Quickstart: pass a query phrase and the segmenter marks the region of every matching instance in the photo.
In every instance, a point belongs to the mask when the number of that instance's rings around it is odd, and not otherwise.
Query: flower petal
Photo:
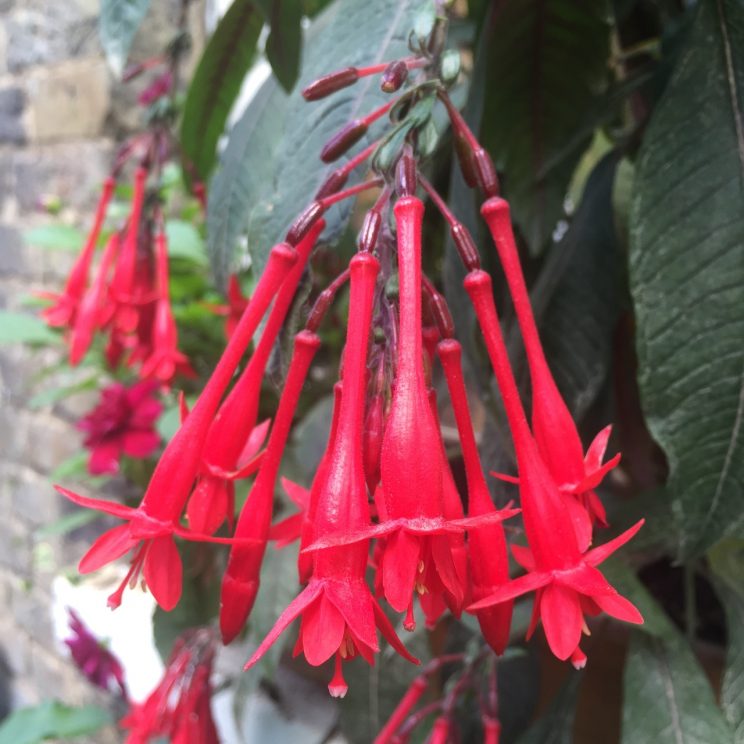
[[[517,563],[527,571],[535,571],[536,566],[533,554],[529,547],[513,544],[510,547],[513,556]]]
[[[487,597],[472,604],[467,609],[470,613],[480,609],[504,602],[545,586],[551,582],[552,578],[552,574],[547,572],[530,572],[501,586],[493,593]]]
[[[79,572],[83,574],[92,572],[121,557],[134,547],[139,541],[131,536],[129,525],[124,524],[107,531],[95,541],[80,561],[78,568]]]
[[[633,526],[615,538],[600,546],[588,551],[584,556],[584,560],[590,565],[595,566],[607,559],[613,553],[632,538],[640,529],[646,520],[641,519]]]
[[[583,619],[579,598],[576,592],[571,589],[556,583],[552,583],[544,589],[540,605],[540,613],[549,647],[555,656],[562,660],[568,659],[578,646],[581,638]]]
[[[292,501],[300,508],[304,510],[309,506],[310,491],[296,483],[285,477],[281,477],[281,484],[284,490]]]
[[[589,596],[594,598],[598,595],[606,595],[615,593],[615,589],[612,587],[599,570],[585,563],[581,563],[573,569],[566,571],[555,572],[555,582],[571,588],[583,595]]]
[[[584,460],[586,472],[591,472],[598,469],[601,465],[607,448],[612,429],[612,425],[608,425],[597,434],[587,450]]]
[[[593,599],[600,608],[609,615],[623,621],[636,624],[643,624],[644,620],[638,609],[628,600],[617,592],[612,593],[614,594],[593,596]]]
[[[118,472],[119,468],[119,460],[121,453],[121,444],[118,438],[100,441],[92,447],[90,457],[88,463],[88,472],[93,475],[114,474]]]
[[[160,437],[158,433],[154,431],[140,430],[131,430],[124,433],[122,439],[122,447],[125,454],[130,457],[139,458],[143,458],[147,457],[157,450],[160,444]]]
[[[376,634],[372,597],[364,580],[327,581],[326,596],[342,615],[351,632],[360,641],[369,649],[375,652],[379,651]]]
[[[182,563],[174,539],[170,536],[164,536],[153,539],[148,547],[143,569],[143,574],[147,587],[160,607],[166,611],[172,610],[177,604],[181,596],[182,584]]]
[[[386,540],[382,561],[382,571],[384,595],[388,602],[397,612],[404,612],[408,606],[414,586],[421,550],[420,538],[410,534],[404,530],[398,530]]]
[[[135,510],[127,506],[120,503],[106,500],[84,497],[61,486],[55,484],[54,488],[67,499],[80,506],[109,514],[120,518],[127,519],[131,518]]]
[[[306,659],[311,666],[319,666],[330,658],[338,650],[343,639],[346,627],[345,619],[339,610],[328,598],[324,590],[318,601],[309,606],[303,614],[301,628],[301,634],[304,654]]]
[[[410,662],[418,665],[420,662],[417,658],[410,654],[398,637],[390,621],[381,608],[376,600],[372,598],[376,624],[383,636],[398,654]]]
[[[267,419],[256,425],[251,431],[244,447],[238,458],[238,464],[241,468],[247,463],[254,458],[259,451],[265,440],[271,423],[271,419]]]
[[[270,528],[269,535],[269,540],[275,541],[278,549],[285,547],[299,538],[301,533],[303,518],[303,513],[297,513],[276,523]]]

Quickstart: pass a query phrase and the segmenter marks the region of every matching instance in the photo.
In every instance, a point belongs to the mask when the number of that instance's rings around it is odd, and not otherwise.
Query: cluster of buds
[[[59,490],[77,504],[100,509],[126,521],[100,537],[80,563],[87,572],[131,552],[131,569],[110,602],[118,605],[125,582],[135,583],[140,574],[162,608],[172,609],[180,595],[181,565],[173,536],[230,544],[221,590],[220,630],[228,643],[243,629],[258,594],[261,563],[271,537],[283,544],[299,539],[298,581],[303,587],[246,664],[252,667],[296,618],[302,619],[295,651],[316,666],[333,659],[332,696],[345,695],[343,664],[358,655],[372,665],[379,648],[378,629],[397,653],[414,663],[380,604],[383,599],[411,631],[415,625],[414,600],[419,602],[429,627],[446,612],[475,614],[488,648],[501,655],[508,644],[514,599],[535,593],[530,636],[541,619],[549,647],[556,656],[581,668],[587,659],[580,645],[587,617],[603,612],[627,622],[643,622],[636,608],[607,582],[597,565],[634,535],[641,523],[600,547],[592,547],[594,527],[607,519],[594,490],[619,457],[602,462],[610,431],[603,430],[585,455],[576,427],[547,366],[525,284],[506,201],[498,195],[498,182],[492,162],[449,99],[436,50],[431,45],[417,57],[364,68],[347,68],[315,82],[304,91],[309,100],[330,94],[365,75],[381,74],[384,92],[410,85],[395,101],[343,128],[322,151],[325,162],[342,156],[388,111],[398,126],[409,112],[406,141],[390,156],[391,137],[385,134],[335,170],[271,252],[265,269],[201,395],[162,456],[139,507],[133,509]],[[502,398],[516,453],[517,476],[502,476],[518,485],[519,508],[495,508],[477,449],[454,324],[446,302],[422,268],[424,202],[418,196],[427,195],[443,215],[467,271],[463,287],[471,299]],[[448,113],[465,179],[486,194],[482,212],[495,243],[518,318],[531,372],[532,422],[528,421],[505,346],[490,283],[471,235],[418,170],[417,136],[422,100],[434,105],[439,99]],[[348,283],[350,292],[347,330],[329,437],[309,490],[282,481],[301,512],[272,526],[274,496],[286,443],[310,366],[321,344],[318,328],[337,294]],[[256,423],[261,378],[307,262],[324,228],[323,215],[332,204],[370,189],[378,195],[362,224],[357,251],[344,271],[318,295],[297,335],[278,407],[271,422]],[[456,419],[467,482],[467,494],[459,493],[444,449],[432,376],[440,364]],[[521,514],[527,545],[510,546],[525,573],[512,580],[503,521]],[[255,474],[246,502],[233,526],[234,481]],[[266,311],[264,330],[228,394],[228,387]],[[373,155],[370,178],[348,188],[345,181]],[[442,703],[437,742],[447,740],[451,708]],[[493,742],[499,734],[494,711],[484,715]],[[230,537],[214,535],[226,521]],[[373,583],[366,581],[370,563],[376,572]]]
[[[210,681],[215,653],[215,638],[213,633],[205,628],[186,632],[177,639],[161,680],[155,689],[143,703],[133,703],[128,713],[120,722],[121,726],[128,731],[124,744],[146,744],[152,741],[167,741],[176,744],[218,744],[219,740],[211,712],[212,686]]]
[[[106,337],[105,357],[110,369],[123,364],[137,369],[140,377],[169,385],[176,375],[194,376],[189,360],[178,348],[177,330],[170,301],[168,247],[159,195],[159,181],[163,167],[176,153],[176,144],[168,125],[168,114],[162,112],[151,120],[148,130],[134,136],[119,148],[111,174],[104,182],[91,229],[66,281],[63,291],[58,294],[43,293],[51,303],[41,314],[49,326],[64,329],[69,349],[69,363],[74,367],[82,361],[98,333]],[[111,232],[104,229],[111,202],[124,170],[131,166],[133,170],[129,213],[121,226]],[[173,74],[171,64],[146,89],[142,103],[159,110],[169,106]],[[154,65],[148,61],[124,77],[129,79]],[[103,243],[100,257],[94,267],[99,242]],[[164,60],[156,59],[157,65],[165,65]]]

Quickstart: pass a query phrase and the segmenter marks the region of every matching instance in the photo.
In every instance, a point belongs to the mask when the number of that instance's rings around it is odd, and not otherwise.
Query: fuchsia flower
[[[478,611],[509,601],[525,593],[537,590],[528,637],[534,632],[538,619],[542,619],[548,643],[553,653],[562,661],[570,658],[576,667],[585,665],[586,657],[579,647],[582,631],[585,627],[584,614],[594,615],[601,611],[626,622],[642,623],[643,619],[637,609],[608,583],[596,566],[633,537],[643,524],[643,519],[618,537],[599,547],[588,551],[581,549],[565,499],[543,461],[530,431],[509,362],[493,300],[491,279],[484,271],[476,270],[467,274],[464,285],[472,300],[504,402],[517,456],[522,514],[530,551],[517,550],[514,555],[528,571],[525,575],[503,585],[488,596],[474,603],[469,610]]]
[[[359,654],[371,665],[379,648],[376,633],[378,627],[397,652],[411,661],[415,661],[399,641],[388,619],[371,594],[365,580],[368,551],[368,540],[345,546],[314,551],[312,573],[308,585],[287,608],[247,664],[247,668],[256,663],[296,617],[302,615],[302,621],[295,653],[302,652],[309,663],[316,667],[335,655],[335,672],[328,689],[333,696],[342,697],[347,690],[342,671],[342,661]],[[326,467],[317,474],[312,489],[317,505],[314,517],[314,535],[319,536],[362,529],[368,526],[370,520],[361,450],[365,389],[366,360],[374,293],[379,264],[370,254],[357,254],[351,261],[351,288],[350,313],[343,367],[343,389],[336,435],[331,443]]]
[[[68,278],[63,292],[59,295],[41,295],[54,299],[54,304],[43,311],[42,316],[49,325],[55,327],[71,327],[75,321],[78,309],[86,289],[90,267],[106,214],[115,186],[115,180],[110,176],[104,182],[101,195],[97,207],[92,228],[84,246]]]
[[[602,465],[611,430],[610,425],[599,433],[584,456],[581,440],[572,417],[556,385],[544,355],[522,271],[511,225],[509,204],[501,197],[492,197],[483,204],[481,212],[488,225],[507,279],[525,346],[532,385],[532,425],[539,452],[561,492],[572,498],[565,499],[567,507],[571,512],[580,546],[584,551],[592,542],[592,524],[607,525],[604,507],[594,491],[608,471],[615,467],[620,459],[620,453]]]
[[[129,712],[120,722],[122,727],[129,730],[124,744],[143,744],[155,740],[163,740],[175,744],[219,744],[219,739],[211,712],[212,686],[210,680],[214,660],[215,640],[211,631],[204,629],[187,631],[176,641],[161,681],[144,703],[132,705]]]
[[[235,385],[222,404],[210,427],[202,458],[200,479],[189,501],[187,511],[190,527],[196,531],[213,534],[227,518],[231,528],[234,518],[234,482],[255,473],[260,461],[257,456],[266,436],[270,421],[257,424],[258,410],[262,379],[270,356],[315,243],[325,224],[321,218],[296,247],[298,258],[281,287],[270,313],[261,337],[249,361]]]
[[[68,608],[69,624],[72,636],[64,641],[70,650],[71,655],[75,664],[92,684],[106,691],[111,691],[114,685],[118,686],[122,696],[127,699],[127,691],[124,676],[124,671],[119,660],[104,644],[95,637],[72,608]]]
[[[310,494],[308,490],[286,478],[281,478],[281,483],[284,490],[299,509],[299,511],[272,525],[269,532],[269,540],[276,541],[276,548],[283,548],[300,538],[302,526],[309,503]]]
[[[136,458],[145,458],[153,454],[160,446],[160,437],[155,428],[155,423],[164,408],[154,394],[159,386],[157,382],[143,381],[127,387],[121,383],[113,383],[101,391],[101,402],[77,423],[77,428],[86,433],[83,445],[91,451],[88,466],[89,472],[95,475],[118,473],[121,454]]]
[[[58,486],[57,491],[78,505],[102,511],[125,520],[125,524],[110,530],[97,539],[80,562],[79,569],[82,574],[92,572],[132,551],[131,567],[120,586],[108,599],[112,607],[118,606],[127,582],[134,586],[141,571],[147,585],[162,609],[170,610],[177,604],[181,593],[182,566],[173,535],[203,540],[209,537],[180,528],[179,521],[199,469],[204,442],[220,401],[260,321],[297,257],[297,251],[288,244],[279,244],[272,249],[266,269],[257,286],[254,296],[196,404],[164,451],[155,469],[140,505],[136,508],[104,500],[87,498]]]

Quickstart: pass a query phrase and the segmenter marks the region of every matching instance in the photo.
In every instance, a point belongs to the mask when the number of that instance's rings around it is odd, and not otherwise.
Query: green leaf
[[[546,260],[532,295],[541,320],[540,331],[546,354],[558,386],[575,416],[581,417],[595,398],[604,382],[612,359],[612,336],[621,307],[621,282],[624,260],[617,245],[612,204],[612,195],[618,158],[617,154],[611,152],[599,162],[587,181],[584,196],[568,231]]]
[[[24,313],[19,313],[0,309],[0,345],[17,343],[36,344],[58,344],[62,338],[53,331],[38,317]]]
[[[99,33],[101,41],[108,63],[117,76],[121,75],[127,60],[134,37],[146,15],[150,5],[150,0],[101,0],[101,4],[99,20]]]
[[[257,0],[271,29],[266,42],[266,54],[275,76],[281,84],[285,91],[290,92],[297,81],[299,73],[302,43],[302,32],[301,28],[302,14],[302,8],[296,0]]]
[[[546,713],[537,720],[518,740],[518,744],[571,744],[574,740],[573,729],[579,684],[582,678],[581,673],[571,672],[568,679],[554,699]]]
[[[523,233],[532,252],[539,253],[549,239],[562,213],[563,200],[574,168],[591,137],[591,131],[567,152],[564,145],[584,121],[606,86],[609,48],[609,10],[606,0],[579,4],[571,0],[508,0],[500,4],[492,25],[488,67],[489,74],[482,132],[484,143],[495,159],[498,170],[504,173],[504,193],[512,205],[514,218]],[[552,157],[562,151],[564,155],[558,161]]]
[[[387,100],[373,76],[320,101],[308,103],[297,94],[288,99],[279,87],[268,83],[248,108],[231,135],[220,170],[215,176],[208,207],[208,251],[214,272],[219,282],[223,283],[241,236],[247,235],[247,250],[258,272],[262,269],[271,246],[280,239],[296,215],[305,208],[329,173],[338,167],[343,159],[327,166],[318,161],[319,152],[327,140],[349,121],[372,110]],[[329,6],[311,25],[304,51],[300,81],[304,85],[339,66],[369,64],[407,55],[406,41],[419,0],[339,0]],[[333,206],[326,214],[325,239],[332,243],[343,233],[350,213],[350,205]],[[379,136],[379,125],[372,128],[371,136]],[[367,137],[358,145],[359,149],[372,140]]]
[[[79,251],[84,244],[85,236],[80,230],[74,227],[58,223],[31,228],[23,233],[24,241],[31,246],[53,250]]]
[[[45,701],[36,706],[20,709],[14,712],[0,724],[0,744],[34,744],[51,738],[67,740],[74,737],[92,734],[112,722],[111,714],[106,710],[97,706],[71,707],[57,701]]]
[[[727,540],[708,553],[708,561],[713,572],[716,591],[725,608],[728,640],[724,675],[721,681],[720,702],[725,718],[734,732],[733,743],[744,744],[744,588],[741,583],[744,572],[744,542]]]
[[[34,533],[35,540],[44,540],[56,536],[61,536],[88,524],[100,517],[100,513],[90,509],[77,509],[76,511],[52,522],[46,524]]]
[[[666,452],[670,468],[669,486],[682,558],[695,555],[741,526],[744,516],[741,497],[744,480],[744,268],[742,249],[744,242],[744,140],[740,88],[744,81],[744,7],[734,0],[706,0],[699,5],[696,21],[674,74],[651,120],[639,157],[631,215],[631,288],[636,311],[639,382],[644,410],[652,434]]]
[[[165,226],[168,243],[168,251],[170,258],[175,258],[188,260],[200,266],[206,266],[208,262],[204,247],[204,242],[198,231],[191,223],[180,220],[168,220]]]
[[[181,125],[181,146],[185,165],[184,172],[190,178],[197,178],[206,181],[215,163],[217,142],[222,133],[230,111],[241,87],[244,77],[255,57],[258,37],[263,26],[263,15],[251,0],[234,0],[210,39],[195,73],[187,94]]]

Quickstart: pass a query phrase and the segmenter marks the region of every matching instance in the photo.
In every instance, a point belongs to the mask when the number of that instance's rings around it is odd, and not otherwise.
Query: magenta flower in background
[[[128,698],[124,676],[124,672],[120,661],[88,629],[74,610],[68,607],[69,619],[69,624],[72,636],[64,641],[69,648],[74,662],[91,683],[98,687],[107,691],[113,691],[117,685],[124,698]]]
[[[163,410],[162,403],[153,395],[161,383],[147,380],[128,387],[118,382],[102,389],[100,403],[77,423],[77,428],[86,433],[84,446],[91,451],[87,470],[94,475],[117,473],[119,469],[119,461],[122,454],[136,458],[144,458],[154,453],[160,445],[160,436],[153,425]]]

